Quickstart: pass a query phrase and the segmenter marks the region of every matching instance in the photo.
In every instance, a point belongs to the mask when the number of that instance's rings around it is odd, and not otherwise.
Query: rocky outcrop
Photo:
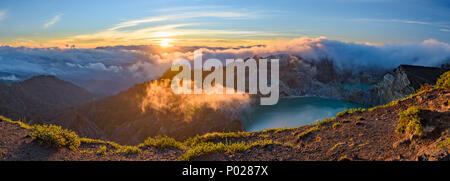
[[[369,97],[368,90],[375,84],[380,81],[385,71],[375,69],[369,70],[363,69],[345,70],[335,66],[332,59],[308,60],[302,59],[301,57],[292,55],[280,54],[282,55],[274,55],[266,57],[266,59],[280,59],[280,97],[301,96],[307,96],[324,97],[328,98],[348,101],[362,104],[368,101]]]
[[[364,68],[349,70],[342,69],[334,65],[332,60],[327,59],[313,60],[305,60],[300,57],[291,55],[273,55],[265,58],[270,59],[280,59],[280,93],[281,97],[298,96],[314,96],[342,100],[370,106],[385,104],[397,99],[403,98],[413,93],[425,84],[434,85],[438,77],[449,69],[442,67],[442,68],[402,65],[391,72],[387,72],[382,69],[364,69]]]
[[[444,68],[440,68],[417,66],[405,65],[401,65],[393,71],[384,75],[382,80],[369,90],[369,95],[370,99],[365,99],[366,102],[361,102],[367,105],[376,105],[385,104],[398,99],[406,97],[411,94],[415,93],[421,86],[425,84],[434,85],[439,76],[448,70]]]

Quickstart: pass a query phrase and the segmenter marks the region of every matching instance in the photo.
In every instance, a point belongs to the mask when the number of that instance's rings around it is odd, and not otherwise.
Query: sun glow
[[[174,40],[168,39],[162,39],[160,42],[160,46],[163,47],[171,47],[174,45],[169,44]]]

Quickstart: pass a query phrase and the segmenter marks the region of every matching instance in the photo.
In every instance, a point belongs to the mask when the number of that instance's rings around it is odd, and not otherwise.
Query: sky
[[[135,0],[131,1],[115,0],[79,0],[75,1],[61,0],[1,0],[0,5],[0,45],[35,47],[84,47],[89,48],[101,46],[132,45],[159,45],[163,47],[178,46],[245,46],[287,41],[300,37],[325,37],[329,39],[350,42],[373,44],[402,43],[416,43],[431,39],[446,43],[450,43],[450,1],[426,0],[318,0],[311,1],[293,0],[268,1],[262,0],[224,0],[209,1],[197,0]]]

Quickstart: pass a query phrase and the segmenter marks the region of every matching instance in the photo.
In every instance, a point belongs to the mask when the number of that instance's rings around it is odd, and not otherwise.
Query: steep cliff
[[[421,86],[427,84],[434,85],[436,81],[442,73],[446,72],[449,69],[441,68],[429,67],[417,66],[405,65],[401,65],[393,71],[384,75],[382,80],[369,90],[370,91],[369,95],[370,99],[365,99],[366,102],[362,103],[369,105],[376,105],[385,104],[394,100],[406,97],[411,94],[415,93]]]

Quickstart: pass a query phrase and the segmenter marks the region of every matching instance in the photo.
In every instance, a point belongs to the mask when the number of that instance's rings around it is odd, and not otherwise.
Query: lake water
[[[241,118],[244,124],[246,131],[256,131],[271,128],[279,128],[296,127],[308,124],[313,123],[326,117],[334,117],[337,113],[349,108],[365,107],[358,104],[335,100],[315,97],[297,97],[295,98],[284,98],[279,100],[278,104],[271,106],[254,105],[248,108],[241,114]]]

